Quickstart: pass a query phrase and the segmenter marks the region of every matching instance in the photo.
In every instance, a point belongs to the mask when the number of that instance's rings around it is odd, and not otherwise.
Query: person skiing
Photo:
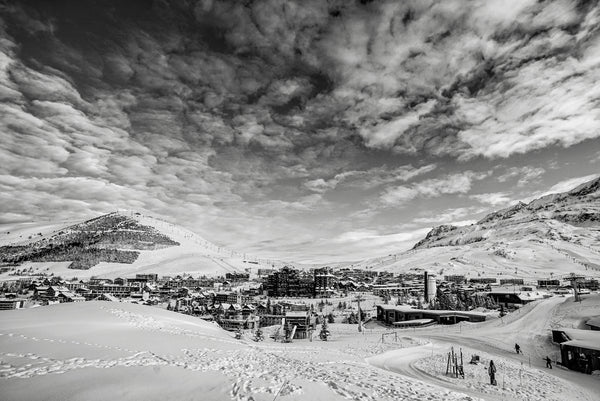
[[[520,347],[516,342],[515,344],[515,350],[517,354],[522,354]]]
[[[490,384],[493,385],[497,385],[497,383],[495,377],[496,372],[496,368],[494,363],[493,360],[490,360],[490,364],[488,369],[488,373],[490,377]]]
[[[552,369],[552,365],[551,360],[548,355],[545,359],[546,363],[546,367],[550,369]]]

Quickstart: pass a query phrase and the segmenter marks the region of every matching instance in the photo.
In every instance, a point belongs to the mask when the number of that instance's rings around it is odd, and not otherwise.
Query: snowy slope
[[[73,235],[83,233],[87,236],[105,235],[108,233],[129,234],[137,230],[142,234],[150,237],[148,241],[136,241],[111,238],[93,246],[99,248],[107,248],[138,253],[133,263],[119,263],[103,261],[94,264],[88,269],[70,269],[71,261],[54,260],[34,261],[29,258],[19,263],[18,270],[32,269],[33,273],[42,271],[65,277],[75,277],[82,278],[94,276],[104,277],[131,276],[137,273],[157,273],[163,275],[189,274],[220,275],[230,272],[242,272],[248,269],[255,271],[259,268],[277,266],[281,266],[280,262],[260,259],[218,246],[188,230],[154,217],[131,211],[121,211],[102,216],[88,221],[34,225],[29,223],[18,226],[1,227],[0,246],[23,247],[30,250],[43,248],[51,244],[63,243]]]
[[[300,340],[290,344],[233,339],[233,334],[196,318],[141,305],[97,301],[54,305],[32,309],[0,312],[0,387],[3,400],[143,400],[223,400],[288,401],[301,399],[320,400],[354,400],[375,401],[440,399],[451,400],[468,400],[466,395],[439,386],[377,369],[366,362],[363,357],[390,348],[378,343],[380,332],[358,337],[353,326],[351,336],[335,335],[329,342]]]
[[[548,195],[527,204],[521,203],[488,215],[475,224],[463,227],[441,226],[432,229],[424,239],[418,242],[412,250],[399,254],[368,260],[358,264],[363,267],[397,272],[431,270],[440,274],[464,274],[471,277],[488,276],[548,277],[565,275],[572,272],[592,276],[600,276],[600,177],[565,193]]]

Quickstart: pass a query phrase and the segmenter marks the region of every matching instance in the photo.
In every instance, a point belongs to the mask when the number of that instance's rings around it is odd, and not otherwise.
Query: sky
[[[0,224],[82,219],[121,209],[141,211],[181,225],[222,246],[263,257],[310,263],[357,260],[408,250],[433,227],[442,224],[470,224],[494,210],[547,193],[567,190],[598,175],[600,168],[600,4],[595,1],[427,1],[309,1],[129,1],[8,1],[0,3]]]

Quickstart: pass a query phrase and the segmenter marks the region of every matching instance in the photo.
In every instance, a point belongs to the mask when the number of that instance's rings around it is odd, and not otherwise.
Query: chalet
[[[295,326],[296,328],[293,339],[303,339],[307,338],[309,330],[314,330],[315,324],[314,319],[311,319],[310,314],[306,311],[288,311],[285,315],[284,322],[287,327],[292,328]]]
[[[58,294],[57,298],[60,303],[71,302],[82,302],[86,300],[84,296],[77,295],[69,291],[62,291]]]
[[[342,280],[338,282],[338,288],[343,291],[354,291],[358,288],[358,284],[352,280]]]
[[[34,297],[36,298],[43,299],[47,299],[48,297],[48,291],[50,287],[48,286],[38,285],[40,286],[35,286],[33,290],[34,292]]]
[[[221,303],[217,309],[219,317],[218,321],[222,328],[229,331],[234,331],[240,329],[255,329],[259,320],[254,314],[244,314],[242,307],[238,304],[233,304]]]
[[[268,313],[268,309],[266,304],[262,303],[261,303],[256,306],[256,312],[258,316],[264,315]]]
[[[126,285],[128,284],[128,280],[129,279],[125,278],[118,277],[113,280],[113,284],[120,285]]]
[[[69,282],[64,283],[64,287],[68,289],[70,291],[74,291],[78,289],[78,288],[82,288],[85,287],[85,283],[84,283],[81,281],[73,281]]]
[[[256,308],[252,305],[248,304],[244,304],[246,305],[243,305],[241,310],[243,319],[244,318],[248,318],[250,316],[254,316],[256,313]]]
[[[553,341],[560,344],[561,358],[562,365],[570,369],[590,374],[593,370],[600,370],[600,333],[596,331],[564,328],[552,330],[552,335]]]
[[[356,287],[356,292],[370,292],[372,288],[370,284],[360,283],[359,284],[357,288]]]
[[[62,286],[50,286],[47,291],[47,294],[48,298],[57,299],[60,293],[63,292],[69,292],[69,291],[66,287]]]

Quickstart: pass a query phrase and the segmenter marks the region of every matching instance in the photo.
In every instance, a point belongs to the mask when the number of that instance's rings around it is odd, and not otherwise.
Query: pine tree
[[[328,323],[335,323],[335,319],[333,313],[331,312],[327,315],[327,319]]]
[[[352,313],[348,316],[347,321],[348,324],[354,324],[358,323],[358,321],[356,315],[355,316],[354,312],[350,312]]]
[[[319,334],[320,339],[323,341],[327,341],[330,334],[328,329],[327,320],[325,319],[323,319],[323,324],[322,322],[321,330]]]

